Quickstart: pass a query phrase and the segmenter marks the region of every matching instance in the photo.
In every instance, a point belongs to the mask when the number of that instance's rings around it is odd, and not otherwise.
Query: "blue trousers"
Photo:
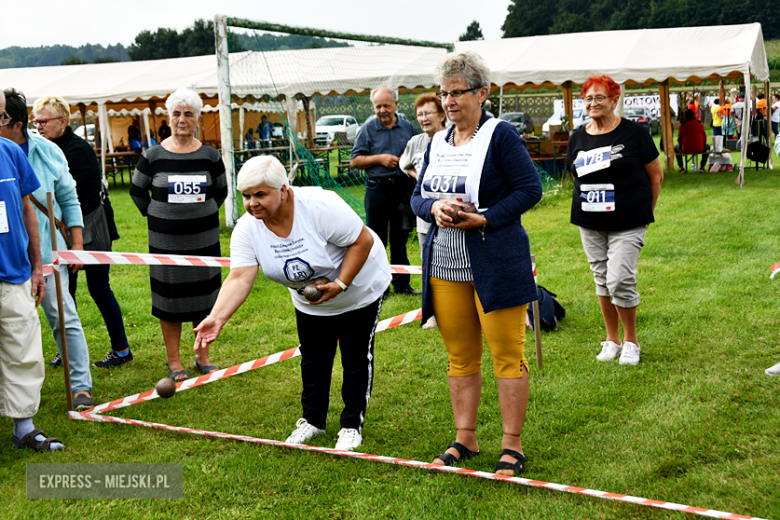
[[[90,358],[86,340],[74,300],[69,291],[69,280],[67,265],[59,266],[63,297],[63,311],[65,335],[67,342],[69,367],[72,391],[92,390],[92,381],[90,369]],[[45,275],[46,291],[45,296],[41,304],[51,328],[60,354],[62,353],[62,326],[59,320],[55,274]]]
[[[114,351],[121,351],[129,348],[122,317],[122,312],[111,288],[109,279],[110,265],[88,265],[83,268],[86,276],[89,292],[102,315],[111,341],[111,346]],[[74,301],[76,293],[78,280],[78,273],[69,273],[69,291]]]

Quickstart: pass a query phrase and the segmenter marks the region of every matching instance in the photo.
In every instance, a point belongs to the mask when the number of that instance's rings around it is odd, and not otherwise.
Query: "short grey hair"
[[[276,157],[269,155],[262,155],[253,157],[244,163],[239,172],[237,178],[237,189],[242,192],[247,189],[257,186],[264,183],[273,189],[280,190],[282,186],[289,186],[285,168],[282,164]]]
[[[199,95],[193,90],[185,87],[181,87],[168,97],[165,104],[168,113],[171,114],[175,108],[184,105],[194,110],[196,117],[200,115],[203,107],[203,102]]]
[[[456,53],[447,53],[437,64],[434,71],[434,78],[436,83],[441,85],[442,81],[462,79],[467,85],[469,89],[485,87],[490,87],[491,83],[491,73],[489,68],[482,57],[478,54],[472,51],[464,51]]]
[[[395,90],[385,87],[377,87],[379,88],[372,89],[370,92],[370,99],[372,103],[376,94],[380,92],[378,91],[384,90],[390,93],[392,98],[393,102],[397,102],[398,100],[397,93]]]

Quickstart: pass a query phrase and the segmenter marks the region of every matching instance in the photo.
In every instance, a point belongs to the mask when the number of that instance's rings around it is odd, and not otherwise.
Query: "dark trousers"
[[[109,279],[110,265],[88,265],[83,268],[86,276],[89,292],[102,315],[110,338],[112,350],[121,351],[129,348],[122,317],[122,312],[111,288]],[[78,278],[78,273],[69,272],[69,291],[75,303]]]
[[[374,371],[374,333],[381,308],[382,298],[363,308],[331,316],[319,316],[306,314],[296,310],[297,326],[300,345],[303,389],[301,399],[304,419],[317,428],[325,429],[334,359],[337,345],[340,349],[343,372],[342,397],[344,406],[340,419],[341,427],[362,430],[366,409],[372,391]]]
[[[387,179],[367,178],[366,183],[366,192],[364,201],[366,212],[367,226],[377,234],[386,248],[388,243],[388,225],[389,227],[390,255],[390,264],[409,265],[407,253],[407,243],[410,230],[403,230],[403,213],[398,207],[407,195],[404,182],[398,176]],[[393,274],[392,284],[397,292],[402,291],[409,287],[410,275],[406,274]]]
[[[710,148],[709,144],[705,144],[705,150],[699,153],[702,155],[701,163],[699,166],[700,169],[703,169],[707,163]],[[684,168],[683,161],[683,156],[680,155],[676,155],[677,162],[679,168]],[[681,150],[681,145],[677,144],[674,149],[676,153],[686,153]],[[689,156],[694,154],[688,153]]]

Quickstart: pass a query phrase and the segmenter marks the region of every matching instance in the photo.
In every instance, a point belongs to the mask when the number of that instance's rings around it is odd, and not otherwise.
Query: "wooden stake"
[[[534,326],[535,340],[537,363],[537,368],[542,368],[542,355],[541,334],[539,310],[539,300],[537,299],[532,303],[534,318]],[[536,266],[535,255],[531,255],[532,265]],[[537,296],[538,294],[538,285],[537,288]]]
[[[68,410],[73,411],[73,401],[69,368],[69,361],[67,348],[66,329],[64,317],[62,289],[59,266],[54,266],[54,272],[57,298],[58,316],[60,329],[61,345],[62,352],[61,352],[67,397]],[[54,217],[53,196],[51,192],[47,192],[47,207],[48,207],[52,254],[55,258],[58,250],[57,244],[56,229],[54,221]]]

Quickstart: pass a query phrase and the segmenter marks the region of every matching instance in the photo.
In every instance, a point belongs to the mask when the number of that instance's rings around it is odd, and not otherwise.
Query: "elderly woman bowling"
[[[503,427],[502,449],[495,471],[515,477],[523,471],[525,462],[521,437],[529,395],[528,368],[524,353],[526,305],[537,298],[531,265],[529,240],[520,218],[542,198],[542,186],[523,140],[511,124],[489,117],[481,108],[489,93],[490,71],[480,56],[470,51],[446,55],[436,67],[435,76],[442,89],[437,95],[454,127],[434,134],[427,151],[412,200],[412,207],[420,218],[435,224],[428,233],[423,249],[423,322],[435,314],[448,357],[449,388],[457,435],[446,451],[434,458],[434,464],[453,465],[479,453],[476,428],[482,381],[483,334],[494,362]]]
[[[283,165],[273,156],[257,156],[245,162],[238,175],[237,187],[241,191],[246,212],[238,221],[231,237],[231,269],[212,311],[196,328],[195,351],[214,343],[227,321],[248,297],[261,267],[265,277],[288,288],[295,309],[301,356],[302,396],[303,416],[286,442],[294,444],[302,444],[325,431],[333,363],[337,347],[341,350],[343,373],[341,427],[335,449],[349,451],[361,445],[364,419],[373,384],[374,334],[382,303],[382,295],[391,282],[390,269],[382,242],[363,223],[359,216],[335,193],[316,187],[290,187]],[[322,294],[312,302],[304,296],[304,289],[313,282]]]

